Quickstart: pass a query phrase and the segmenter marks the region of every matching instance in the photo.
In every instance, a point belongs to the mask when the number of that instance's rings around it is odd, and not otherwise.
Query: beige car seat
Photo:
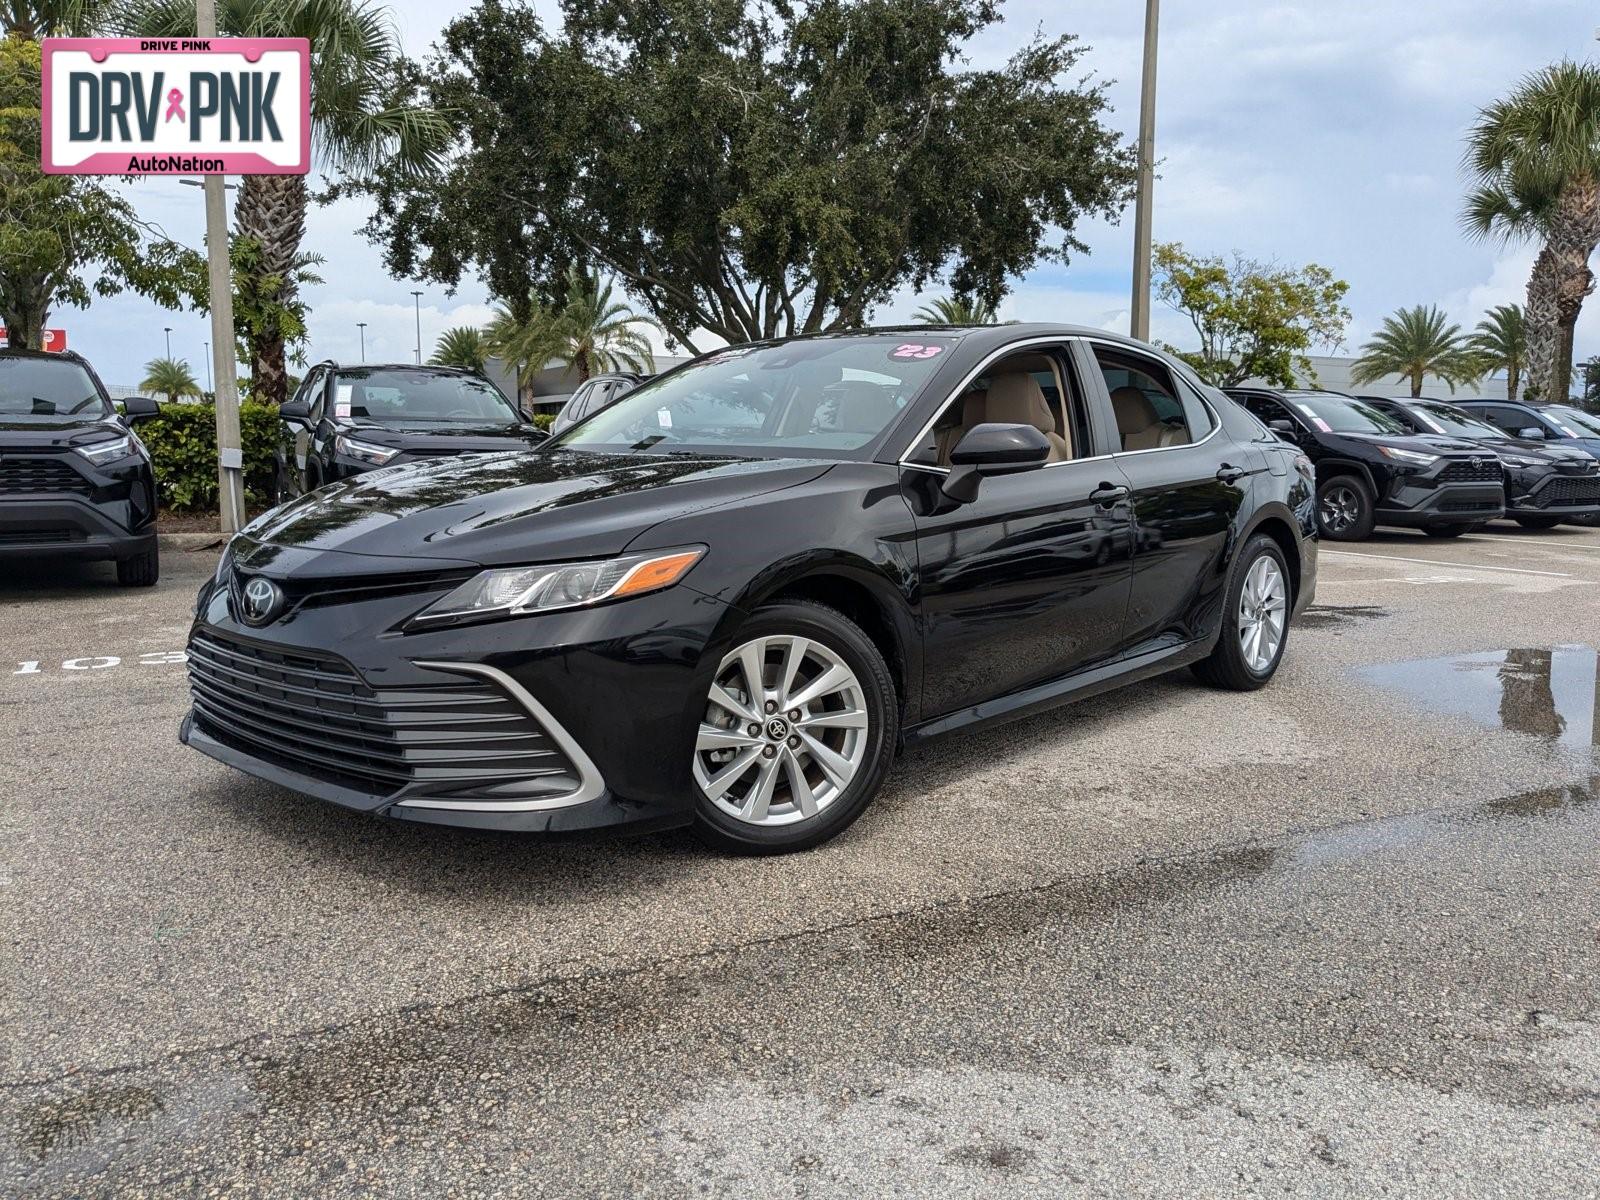
[[[1059,431],[1055,415],[1038,383],[1031,374],[1019,370],[995,376],[990,382],[987,406],[987,422],[1030,425],[1045,434],[1052,447],[1047,462],[1063,461],[1071,457],[1070,445]]]
[[[1164,425],[1151,402],[1141,389],[1130,386],[1123,386],[1113,390],[1110,395],[1125,451],[1159,448],[1185,444],[1187,440],[1182,430]]]
[[[935,436],[937,457],[936,462],[942,466],[950,466],[950,454],[967,431],[987,420],[986,392],[980,390],[968,391],[963,397],[960,422],[936,430]]]

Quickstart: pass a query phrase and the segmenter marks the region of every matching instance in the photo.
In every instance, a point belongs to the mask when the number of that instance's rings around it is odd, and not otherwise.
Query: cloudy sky
[[[1327,265],[1351,283],[1349,348],[1357,346],[1397,307],[1436,302],[1468,326],[1489,306],[1520,299],[1533,251],[1470,243],[1458,233],[1460,140],[1480,107],[1505,92],[1521,75],[1561,57],[1592,57],[1600,11],[1587,0],[1287,0],[1165,0],[1160,40],[1155,237],[1182,242],[1194,250]],[[343,202],[312,213],[307,247],[325,257],[325,284],[310,291],[310,359],[358,357],[358,322],[365,322],[368,359],[408,359],[417,338],[411,289],[424,285],[388,277],[378,252],[358,233],[366,214],[358,202]],[[1111,84],[1112,122],[1131,138],[1136,129],[1143,0],[1007,0],[1004,20],[973,45],[970,56],[979,66],[1004,59],[1037,28],[1076,33],[1089,48],[1082,65]],[[1063,269],[1053,266],[1018,280],[1001,313],[1006,317],[1071,321],[1126,330],[1131,259],[1131,209],[1121,224],[1095,223],[1080,231],[1093,252]],[[49,324],[67,328],[72,346],[93,358],[108,383],[137,383],[144,362],[163,351],[163,327],[171,326],[172,352],[199,365],[210,325],[202,314],[165,312],[135,296],[59,311]],[[203,230],[201,192],[172,180],[152,180],[132,186],[140,210],[181,240],[199,247]],[[424,353],[442,328],[485,320],[489,309],[483,286],[466,280],[455,294],[425,285],[420,314]],[[468,0],[398,0],[393,15],[408,51],[420,54]],[[1600,300],[1594,300],[1579,325],[1579,357],[1600,350]],[[1183,345],[1185,329],[1178,317],[1157,309],[1154,333]],[[909,293],[876,315],[881,322],[908,317],[920,301]],[[540,15],[554,15],[554,0],[539,0]]]

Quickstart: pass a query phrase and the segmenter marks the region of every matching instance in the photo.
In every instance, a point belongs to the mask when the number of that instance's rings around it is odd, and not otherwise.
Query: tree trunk
[[[1566,182],[1546,231],[1546,242],[1537,259],[1528,289],[1527,335],[1528,392],[1542,402],[1558,402],[1568,398],[1571,373],[1571,347],[1566,338],[1595,282],[1587,263],[1600,241],[1600,185],[1593,177],[1577,177]]]
[[[0,287],[0,293],[4,298],[0,303],[0,322],[5,328],[10,349],[41,349],[43,342],[43,329],[49,313],[51,289],[46,276],[39,275],[34,277],[8,281],[15,286]]]
[[[1514,402],[1518,399],[1520,377],[1520,363],[1514,360],[1507,364],[1507,399]]]
[[[1422,393],[1424,374],[1420,369],[1413,371],[1410,375],[1410,394],[1412,398],[1420,398]]]
[[[275,276],[281,281],[277,289],[260,289],[275,296],[278,303],[287,304],[295,299],[297,288],[294,269],[304,235],[309,196],[303,175],[246,175],[235,208],[236,235],[254,239],[260,247],[260,268],[262,276]],[[275,320],[245,331],[250,348],[253,397],[259,401],[281,405],[287,398],[287,374],[284,337]]]

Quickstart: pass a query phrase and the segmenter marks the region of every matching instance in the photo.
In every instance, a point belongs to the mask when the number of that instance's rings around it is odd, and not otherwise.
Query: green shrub
[[[555,419],[555,414],[545,413],[536,413],[531,415],[530,419],[532,424],[539,429],[548,432]]]
[[[136,431],[151,453],[161,502],[176,512],[215,508],[218,502],[215,409],[210,404],[167,404],[156,415],[137,422]],[[274,490],[275,452],[279,428],[279,415],[276,406],[246,402],[240,406],[241,434],[244,453],[244,480],[248,498],[258,503],[270,500]]]

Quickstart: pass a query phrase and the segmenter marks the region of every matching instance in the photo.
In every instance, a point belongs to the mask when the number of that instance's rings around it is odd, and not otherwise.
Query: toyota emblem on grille
[[[1472,456],[1470,460],[1471,466],[1474,468],[1481,468],[1484,464],[1484,460],[1478,456]]]
[[[256,575],[245,582],[241,592],[241,618],[249,625],[262,626],[276,618],[282,611],[285,598],[282,590],[275,582]]]

